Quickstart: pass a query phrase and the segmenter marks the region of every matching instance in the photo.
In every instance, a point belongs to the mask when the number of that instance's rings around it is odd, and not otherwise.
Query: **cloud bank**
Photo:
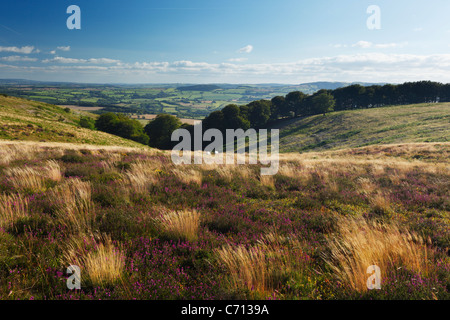
[[[200,62],[184,60],[170,62],[166,61],[148,61],[130,63],[108,58],[97,58],[83,59],[67,58],[58,56],[36,63],[32,66],[22,65],[10,65],[5,62],[28,61],[35,58],[16,56],[4,57],[5,64],[0,65],[0,71],[4,74],[18,74],[22,77],[32,75],[39,76],[44,75],[50,79],[93,82],[125,82],[134,83],[151,82],[155,83],[168,82],[204,82],[255,83],[271,82],[288,83],[297,83],[313,81],[355,81],[378,82],[399,82],[420,80],[424,79],[445,82],[450,82],[450,54],[423,55],[375,53],[363,53],[312,58],[285,63],[249,63],[239,58],[220,63]]]

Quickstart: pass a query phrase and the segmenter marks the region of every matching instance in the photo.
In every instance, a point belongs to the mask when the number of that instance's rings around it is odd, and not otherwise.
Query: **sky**
[[[16,0],[3,3],[0,12],[0,78],[93,83],[233,83],[246,84],[269,83],[296,84],[319,81],[402,83],[406,81],[429,80],[450,83],[450,0],[317,0],[313,1],[289,0],[68,0],[34,1]],[[80,8],[80,29],[69,29],[66,22],[76,22],[67,10],[73,4]],[[373,11],[371,7],[376,6],[379,11]]]

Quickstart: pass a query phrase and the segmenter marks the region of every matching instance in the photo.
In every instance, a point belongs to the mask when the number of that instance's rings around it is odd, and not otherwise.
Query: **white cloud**
[[[11,56],[1,57],[0,60],[9,62],[13,62],[22,61],[27,62],[37,61],[37,59],[36,58],[32,58],[25,56],[19,56],[15,55],[17,56]]]
[[[331,44],[333,45],[329,45],[335,48],[345,48],[348,46],[345,44]]]
[[[50,50],[50,54],[54,54],[52,55],[56,54],[56,50],[52,50],[51,52]]]
[[[358,41],[358,42],[352,45],[352,47],[368,48],[372,47],[373,44],[371,42],[365,41]]]
[[[195,62],[186,60],[171,62],[160,61],[127,63],[121,62],[99,65],[93,63],[117,61],[110,59],[76,59],[57,57],[46,62],[58,62],[44,66],[32,66],[0,65],[0,73],[10,75],[28,75],[35,73],[36,78],[46,76],[50,79],[58,79],[62,81],[76,77],[76,81],[121,82],[200,82],[259,83],[267,82],[296,83],[318,81],[340,81],[391,82],[395,83],[427,79],[444,82],[450,82],[450,54],[423,55],[376,53],[360,53],[334,56],[329,56],[305,59],[288,63],[267,63],[259,64],[226,62],[222,63]]]
[[[94,58],[86,59],[68,58],[57,56],[51,59],[46,59],[41,62],[45,63],[49,63],[53,62],[65,64],[83,64],[87,63],[98,64],[111,64],[120,63],[120,60],[116,60],[107,58]]]
[[[57,49],[62,51],[66,51],[66,52],[71,50],[71,47],[69,46],[60,46],[58,47],[57,48]]]
[[[243,62],[248,60],[248,58],[232,58],[227,60],[230,62]]]
[[[352,45],[352,47],[357,47],[365,49],[370,48],[377,48],[381,49],[390,48],[403,47],[407,45],[407,42],[401,43],[387,43],[375,44],[371,42],[365,41],[358,41],[358,42]]]
[[[18,47],[6,47],[0,46],[0,52],[8,52],[19,53],[28,54],[33,53],[35,47],[33,46],[25,46],[20,48]],[[36,50],[37,53],[41,51],[37,50]]]
[[[253,51],[253,47],[252,45],[248,45],[244,47],[239,49],[237,52],[240,53],[251,53]]]

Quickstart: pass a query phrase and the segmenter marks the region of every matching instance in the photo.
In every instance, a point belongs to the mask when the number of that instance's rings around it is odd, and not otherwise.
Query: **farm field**
[[[280,171],[274,176],[261,178],[259,165],[197,165],[175,166],[170,159],[170,153],[148,149],[2,141],[0,147],[0,299],[342,299],[450,299],[450,262],[449,143],[420,143],[381,145],[322,152],[280,154]],[[77,295],[67,290],[65,269],[72,264],[81,266],[82,290]],[[366,270],[375,260],[381,271],[381,290],[368,290]]]
[[[325,86],[337,87],[347,85],[346,83],[317,83],[297,85],[199,85],[194,86],[178,85],[104,85],[57,83],[16,83],[0,82],[0,93],[58,105],[69,105],[80,108],[85,111],[96,112],[119,112],[134,115],[168,113],[178,116],[179,118],[202,119],[213,111],[218,110],[229,104],[235,104],[242,105],[260,99],[271,99],[279,94],[283,96],[292,91],[300,90],[306,93],[312,93]]]

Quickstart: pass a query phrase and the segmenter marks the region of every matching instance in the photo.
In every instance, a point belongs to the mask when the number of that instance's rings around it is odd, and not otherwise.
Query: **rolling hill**
[[[321,115],[292,119],[281,121],[271,126],[272,129],[280,129],[280,152],[287,152],[335,150],[345,148],[355,148],[380,144],[388,144],[430,142],[448,142],[450,135],[450,103],[433,103],[402,106],[396,106],[368,109],[333,112],[325,116]]]
[[[68,113],[64,108],[40,102],[14,97],[0,95],[0,139],[7,140],[18,140],[48,142],[61,142],[100,145],[111,145],[127,147],[142,147],[144,146],[135,142],[102,132],[87,129],[79,127],[79,122],[80,114],[90,114],[70,111]]]

